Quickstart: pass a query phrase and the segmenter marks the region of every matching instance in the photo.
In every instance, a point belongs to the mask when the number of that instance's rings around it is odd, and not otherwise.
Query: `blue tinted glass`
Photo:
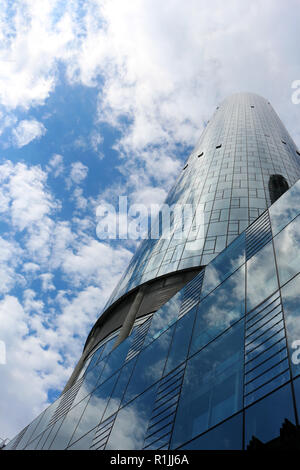
[[[161,378],[164,368],[167,354],[174,330],[174,325],[164,333],[141,352],[138,358],[123,401],[125,403],[131,400]]]
[[[87,372],[95,366],[99,359],[102,353],[104,346],[98,348],[94,353],[89,364],[87,368]]]
[[[184,293],[184,289],[182,289],[174,296],[162,307],[154,314],[151,323],[149,330],[145,339],[144,345],[149,344],[153,339],[157,337],[172,324],[177,320],[182,300]]]
[[[49,428],[45,430],[43,434],[42,434],[40,438],[37,447],[36,445],[36,450],[42,449],[51,431],[51,427],[49,427]]]
[[[41,413],[38,417],[33,420],[28,426],[24,434],[18,444],[16,448],[16,449],[20,450],[23,449],[29,441],[33,439],[32,438],[33,433],[37,426],[39,422],[42,418],[43,413]]]
[[[299,214],[300,187],[300,182],[298,182],[291,188],[282,196],[269,208],[269,212],[271,221],[273,234],[274,236],[281,230]]]
[[[31,440],[35,437],[39,435],[43,430],[45,430],[51,418],[59,403],[60,403],[61,397],[53,403],[46,409],[41,418],[34,432],[30,438]]]
[[[246,448],[253,437],[257,438],[264,443],[269,441],[279,436],[281,427],[285,419],[287,419],[294,424],[295,420],[293,406],[291,389],[290,385],[287,385],[277,391],[266,397],[262,400],[251,406],[245,411],[245,440]]]
[[[247,262],[247,311],[249,311],[265,299],[276,290],[278,289],[278,285],[275,266],[272,242],[270,242]]]
[[[191,346],[191,354],[197,351],[236,321],[238,321],[245,312],[245,270],[243,266],[231,276],[209,295],[199,303]]]
[[[182,318],[177,322],[176,327],[168,357],[164,374],[166,375],[170,371],[178,366],[182,362],[186,360],[189,345],[194,322],[196,307],[190,311]]]
[[[111,352],[107,358],[105,366],[101,375],[100,382],[101,383],[109,377],[117,370],[121,368],[126,357],[129,349],[133,339],[132,335],[127,338],[115,349]]]
[[[185,449],[196,450],[241,450],[243,446],[243,417],[241,413],[223,423],[210,431],[192,441],[184,446],[180,447],[181,450]]]
[[[71,443],[78,439],[83,435],[89,431],[94,427],[97,426],[101,419],[104,411],[106,407],[107,403],[117,379],[117,374],[113,376],[101,385],[93,392],[81,418],[74,434],[72,438]]]
[[[88,450],[91,445],[94,437],[95,431],[94,429],[93,431],[92,431],[84,436],[69,447],[68,449],[73,450]]]
[[[119,411],[114,424],[106,449],[111,450],[116,449],[121,450],[123,449],[127,450],[140,449],[142,448],[153,406],[157,387],[155,386],[143,394]],[[130,432],[128,432],[128,424],[130,427]]]
[[[242,320],[194,356],[188,361],[173,433],[172,448],[176,448],[183,443],[237,412],[242,406],[243,362],[244,322]]]
[[[96,386],[103,369],[105,365],[105,360],[99,363],[84,376],[83,382],[74,400],[73,405],[77,404],[80,401],[95,389]]]
[[[277,261],[280,283],[281,286],[295,275],[299,273],[300,269],[300,217],[297,217],[294,221],[289,224],[285,229],[274,238],[274,244]]]
[[[126,388],[134,366],[137,359],[133,359],[124,366],[119,375],[119,377],[108,404],[103,417],[103,420],[107,418],[117,411],[118,409]]]
[[[57,433],[57,432],[61,425],[63,420],[64,420],[65,416],[63,416],[53,425],[52,426],[47,438],[44,442],[44,443],[43,447],[40,447],[44,450],[48,450],[49,447],[52,442],[54,437]]]
[[[297,378],[297,379],[293,381],[296,404],[298,416],[298,421],[299,423],[300,415],[300,378]]]
[[[294,377],[300,373],[300,275],[298,275],[285,286],[281,289],[285,320],[288,344],[290,353],[292,373]]]
[[[82,401],[76,406],[69,411],[64,420],[50,447],[51,451],[53,449],[61,450],[66,448],[82,414],[88,401],[88,397]]]
[[[220,254],[206,267],[204,279],[201,294],[201,298],[203,298],[231,274],[240,266],[245,262],[245,235],[244,233],[239,237],[227,247],[227,249]]]
[[[108,340],[104,345],[103,352],[101,356],[101,360],[102,359],[107,356],[112,349],[116,341],[117,336],[114,336],[114,337]]]

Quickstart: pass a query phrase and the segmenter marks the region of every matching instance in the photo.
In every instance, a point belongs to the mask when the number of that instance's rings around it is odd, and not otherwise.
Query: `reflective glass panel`
[[[299,214],[300,187],[300,182],[298,182],[292,187],[281,197],[269,208],[269,212],[272,226],[273,236],[274,236],[280,231]]]
[[[95,432],[95,430],[92,431],[84,436],[80,439],[70,446],[69,445],[68,450],[88,450],[91,445],[92,444]]]
[[[281,289],[285,320],[288,344],[290,355],[292,373],[294,377],[300,373],[300,275],[298,275]]]
[[[172,448],[176,448],[183,443],[235,413],[242,407],[243,385],[243,354],[244,332],[244,322],[240,321],[188,361],[186,370],[173,433]]]
[[[117,379],[117,374],[116,374],[102,384],[93,392],[81,418],[74,434],[72,438],[71,443],[78,439],[83,435],[89,431],[94,427],[97,426],[101,419],[104,411],[106,407],[107,403]]]
[[[184,446],[180,447],[181,450],[185,449],[194,450],[241,450],[243,446],[243,417],[241,413],[226,421],[210,431],[192,441]]]
[[[164,369],[166,358],[174,330],[174,325],[170,328],[141,352],[137,360],[137,361],[122,403],[126,403],[136,397],[136,396],[161,378]]]
[[[123,368],[120,373],[115,387],[112,393],[111,397],[109,401],[103,417],[103,420],[107,418],[117,411],[119,407],[121,401],[124,394],[130,377],[134,366],[136,361],[136,358],[127,363]]]
[[[191,310],[183,317],[177,322],[175,331],[171,345],[164,373],[166,375],[170,371],[175,368],[181,363],[186,360],[189,345],[193,326],[195,317],[196,308]]]
[[[76,406],[69,411],[64,420],[60,428],[51,445],[50,450],[54,449],[61,450],[66,448],[74,431],[83,412],[87,404],[89,396],[82,401]]]
[[[191,354],[200,349],[235,322],[238,321],[245,312],[245,270],[243,265],[239,270],[234,273],[209,295],[199,303],[191,346]]]
[[[131,335],[122,342],[117,348],[112,351],[108,357],[100,379],[99,384],[103,382],[109,377],[117,370],[121,368],[126,357],[129,349],[132,342],[133,337]]]
[[[201,294],[201,298],[203,298],[231,274],[240,266],[245,262],[245,235],[244,233],[239,237],[227,247],[227,249],[220,254],[206,267]]]
[[[300,269],[300,217],[297,217],[294,221],[289,224],[286,228],[274,238],[274,244],[277,261],[280,282],[281,286],[295,275],[299,273]]]
[[[276,290],[278,289],[278,284],[275,266],[274,256],[272,242],[270,242],[247,262],[247,311],[249,311],[265,299]]]
[[[156,393],[156,385],[119,411],[114,424],[106,449],[107,450],[111,450],[116,449],[120,450],[125,449],[125,450],[142,449],[144,440],[152,410]],[[128,426],[130,426],[130,432],[128,432]]]
[[[172,324],[177,320],[178,316],[184,293],[184,289],[182,289],[174,296],[154,314],[151,323],[149,330],[145,339],[144,345],[148,344],[157,337],[164,331]]]
[[[279,436],[281,427],[285,419],[287,419],[294,424],[295,420],[291,389],[290,383],[255,404],[246,409],[245,414],[245,441],[246,449],[253,436],[264,443]]]

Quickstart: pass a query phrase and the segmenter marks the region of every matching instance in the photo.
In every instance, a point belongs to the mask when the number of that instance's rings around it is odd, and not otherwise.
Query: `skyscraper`
[[[30,449],[176,449],[245,448],[249,446],[276,445],[281,436],[297,434],[300,384],[297,348],[300,332],[297,322],[297,300],[300,294],[299,257],[299,201],[300,153],[269,102],[252,93],[239,93],[225,100],[217,109],[183,168],[166,201],[167,206],[190,205],[192,210],[183,221],[176,211],[171,216],[171,229],[166,236],[158,216],[155,239],[150,237],[142,242],[88,337],[81,357],[61,396],[14,439],[5,448]]]

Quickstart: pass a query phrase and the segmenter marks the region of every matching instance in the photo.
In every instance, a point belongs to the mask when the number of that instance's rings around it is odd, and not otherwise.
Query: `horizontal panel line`
[[[160,437],[152,442],[146,446],[144,446],[144,449],[148,449],[146,448],[151,446],[162,439],[163,439],[169,435],[170,435],[171,431],[169,431],[169,432]],[[165,445],[164,443],[163,445]]]
[[[254,334],[258,332],[261,329],[265,327],[269,323],[277,317],[281,316],[281,320],[283,320],[282,310],[281,309],[277,312],[270,318],[261,325],[257,327],[254,331],[250,332],[248,336],[247,334],[245,338],[246,340],[249,338]],[[247,343],[246,344],[246,345],[251,344],[252,341],[251,341]],[[279,322],[275,323],[271,326],[274,326]],[[271,327],[264,331],[267,332]],[[264,316],[263,319],[265,318]]]
[[[272,330],[272,328],[279,324],[281,321],[283,324],[283,319],[282,317],[279,321],[267,330],[262,333],[256,338],[247,344],[245,348],[246,350],[246,354],[248,354],[250,353],[258,347],[263,344],[269,339],[273,337],[273,335],[284,329],[284,324],[281,329],[277,331],[272,335],[265,340],[264,341],[253,348],[249,350],[247,350],[247,347]]]
[[[289,371],[289,368],[287,367],[288,368],[281,372],[277,375],[261,385],[250,392],[244,395],[245,398],[254,393],[258,390],[260,389],[269,383],[270,383],[275,380],[282,375],[288,371]]]
[[[277,355],[278,355],[283,351],[285,350],[287,355],[287,350],[285,346],[284,346],[278,351],[277,351],[269,357],[261,362],[259,364],[245,372],[245,376],[246,375],[252,372],[257,368],[264,364],[264,363],[268,361]]]
[[[273,347],[277,345],[279,342],[284,340],[285,338],[285,336],[281,338],[276,342],[274,343],[273,344],[256,355],[255,354],[254,358],[249,359],[248,362],[246,359],[245,365],[246,365],[260,356],[269,350]],[[277,334],[283,330],[280,330],[280,331],[275,334]],[[252,351],[256,349],[256,348],[252,350]]]
[[[277,367],[278,365],[287,360],[287,357],[284,357],[286,358],[280,360],[275,364],[253,378],[247,382],[244,383],[244,387],[245,387],[255,380],[256,380],[261,377],[265,374],[269,372],[271,370]]]
[[[280,301],[275,305],[270,304],[262,310],[258,312],[251,318],[247,321],[246,322],[246,330],[247,330],[251,328],[265,317],[276,309],[280,309],[281,312],[282,310],[282,306],[279,298],[275,300],[278,301]],[[252,322],[253,320],[257,315],[261,315],[260,316],[257,320],[256,318],[255,321],[249,325],[249,322]],[[261,313],[265,310],[268,310],[263,313],[263,314]]]

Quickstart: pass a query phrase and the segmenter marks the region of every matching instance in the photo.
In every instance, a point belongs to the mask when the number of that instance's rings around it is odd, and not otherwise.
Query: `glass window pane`
[[[91,445],[92,444],[95,432],[95,430],[92,431],[84,436],[69,447],[68,446],[68,450],[88,450]]]
[[[110,416],[118,410],[120,403],[122,399],[128,383],[130,377],[134,366],[137,359],[133,359],[126,364],[121,371],[115,387],[113,391],[104,414],[103,419],[104,420]]]
[[[243,417],[241,413],[223,423],[210,431],[192,441],[184,446],[180,447],[180,450],[186,449],[193,450],[241,450],[243,446]]]
[[[300,373],[300,275],[297,276],[281,289],[285,320],[287,338],[291,361],[291,365],[292,373],[294,377]]]
[[[294,221],[289,224],[285,229],[274,238],[274,244],[277,261],[278,269],[279,273],[280,285],[282,285],[290,279],[295,275],[299,273],[300,269],[300,217],[297,217]]]
[[[102,360],[92,369],[86,374],[83,380],[83,382],[74,400],[73,405],[77,404],[78,403],[95,389],[96,386],[103,369],[105,365],[105,359],[104,361]]]
[[[245,312],[245,270],[243,266],[226,280],[208,296],[200,302],[198,309],[191,346],[191,353],[195,352],[204,346],[232,324],[240,319]]]
[[[55,449],[62,450],[66,448],[74,431],[83,412],[88,401],[88,397],[82,401],[76,406],[69,411],[64,420],[61,426],[50,447],[51,450]]]
[[[156,385],[119,411],[114,424],[106,449],[107,450],[112,450],[116,449],[121,450],[128,450],[141,449],[143,445],[156,394]],[[128,432],[128,425],[130,425],[130,432]]]
[[[242,406],[243,386],[243,354],[244,332],[244,322],[240,321],[226,332],[190,359],[187,364],[182,391],[180,399],[173,433],[172,448],[176,448],[180,445],[240,410]]]
[[[247,262],[247,311],[249,311],[278,289],[278,284],[275,266],[274,256],[272,242],[270,242]]]
[[[169,353],[164,373],[165,375],[181,363],[186,360],[189,345],[193,326],[195,317],[196,307],[190,311],[186,315],[177,322],[175,331]]]
[[[205,297],[211,291],[224,280],[240,266],[245,262],[245,234],[243,234],[230,244],[224,252],[220,254],[206,267],[201,294],[201,298]]]
[[[118,374],[116,374],[110,378],[96,389],[91,396],[87,406],[85,409],[74,434],[72,438],[71,443],[78,439],[83,435],[92,429],[93,427],[97,426],[101,419],[111,393],[117,379]]]
[[[164,331],[172,324],[177,320],[178,316],[184,293],[184,289],[182,289],[164,305],[154,314],[151,323],[149,330],[145,339],[144,345],[148,344],[157,337]]]
[[[272,227],[273,234],[274,236],[280,231],[299,214],[300,187],[300,182],[297,182],[294,186],[275,202],[269,209],[270,216]]]
[[[174,325],[164,333],[141,352],[138,358],[131,378],[123,400],[124,403],[126,403],[136,397],[136,396],[161,378],[163,372],[167,354],[174,330]]]
[[[132,335],[127,338],[115,349],[110,353],[106,361],[106,363],[100,378],[99,384],[105,381],[109,377],[117,370],[121,368],[126,357],[133,339]]]
[[[291,388],[290,384],[282,388],[268,396],[262,400],[251,406],[245,411],[245,440],[246,448],[253,437],[257,438],[264,443],[269,441],[279,436],[281,427],[285,419],[287,419],[294,424],[295,420],[293,406]]]

